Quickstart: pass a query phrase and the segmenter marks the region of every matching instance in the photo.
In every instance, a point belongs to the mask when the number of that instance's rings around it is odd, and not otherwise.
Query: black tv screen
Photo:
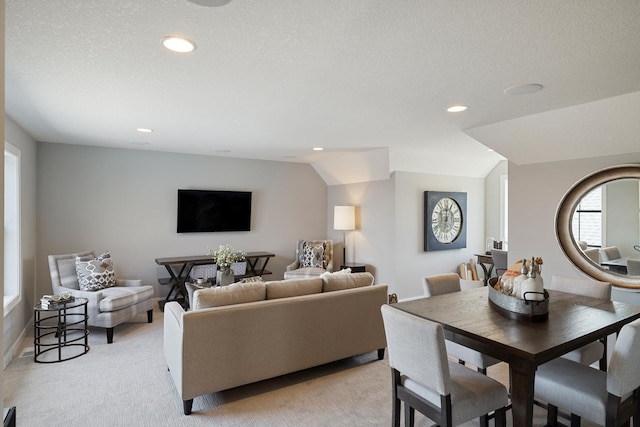
[[[252,192],[243,191],[219,191],[178,189],[178,198],[177,233],[206,232],[249,231],[250,229]]]

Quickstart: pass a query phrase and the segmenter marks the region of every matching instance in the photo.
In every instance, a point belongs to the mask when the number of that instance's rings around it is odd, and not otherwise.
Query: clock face
[[[431,226],[435,237],[439,242],[446,243],[450,243],[457,239],[461,232],[462,228],[462,213],[460,207],[456,201],[448,197],[444,197],[439,200],[434,207],[431,218]]]
[[[467,222],[466,218],[467,198],[467,194],[462,192],[424,191],[424,251],[431,251],[445,250],[466,248],[466,234]]]

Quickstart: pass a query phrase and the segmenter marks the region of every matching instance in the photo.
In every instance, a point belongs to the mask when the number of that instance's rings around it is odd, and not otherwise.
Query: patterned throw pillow
[[[303,242],[303,252],[301,266],[303,268],[313,267],[320,268],[326,268],[326,256],[325,258],[326,242]]]
[[[115,286],[115,275],[112,261],[110,257],[110,253],[108,251],[95,258],[89,256],[81,257],[76,257],[76,271],[80,290],[87,291],[97,291],[106,288]]]

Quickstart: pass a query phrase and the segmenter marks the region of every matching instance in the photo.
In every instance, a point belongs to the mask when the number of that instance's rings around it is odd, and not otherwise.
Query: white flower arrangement
[[[217,265],[224,269],[230,268],[231,264],[235,262],[245,261],[246,257],[246,253],[242,251],[236,251],[228,244],[224,245],[220,245],[217,251],[213,251],[209,246],[208,248],[209,255],[213,258]]]

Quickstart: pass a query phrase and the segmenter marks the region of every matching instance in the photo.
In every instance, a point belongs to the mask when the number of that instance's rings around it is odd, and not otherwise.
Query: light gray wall
[[[485,196],[485,183],[483,178],[473,178],[402,172],[395,172],[394,177],[395,183],[395,223],[394,227],[395,239],[395,279],[394,288],[400,299],[423,295],[422,280],[424,276],[458,271],[459,264],[468,261],[484,248],[485,218],[484,202]],[[424,191],[454,191],[467,193],[467,246],[463,249],[458,249],[428,252],[424,252],[424,202]]]
[[[534,256],[543,256],[542,276],[544,280],[550,280],[553,274],[576,276],[584,276],[566,258],[560,248],[555,235],[555,215],[559,202],[572,185],[586,176],[602,168],[621,164],[640,163],[640,152],[624,155],[527,165],[518,166],[510,161],[509,166],[509,213],[510,221],[509,262],[519,259]],[[612,298],[640,305],[640,295],[636,292],[623,292],[614,289]]]
[[[484,244],[484,179],[403,172],[395,172],[389,180],[359,184],[329,186],[329,209],[338,204],[353,204],[360,207],[361,227],[353,233],[357,239],[355,259],[348,252],[347,259],[369,264],[368,269],[376,274],[376,282],[389,284],[389,293],[397,293],[400,299],[422,296],[422,277],[429,275],[456,272],[460,263],[466,262],[482,249]],[[424,194],[426,190],[437,191],[459,191],[467,193],[467,245],[465,249],[425,252],[423,239],[424,203]],[[340,232],[330,231],[337,241],[342,239]],[[329,231],[333,224],[328,224]]]
[[[11,119],[5,116],[5,141],[9,143],[20,150],[21,168],[20,182],[21,188],[21,242],[22,278],[21,289],[22,297],[19,305],[13,308],[4,318],[3,334],[5,364],[9,362],[11,358],[19,349],[14,347],[21,335],[25,333],[34,313],[32,308],[35,302],[36,230],[36,142],[29,136]]]
[[[303,164],[239,159],[45,143],[38,143],[38,249],[37,253],[38,295],[51,291],[47,255],[89,250],[111,251],[117,276],[123,278],[139,278],[156,287],[156,295],[166,295],[168,288],[157,285],[157,276],[167,275],[153,260],[158,257],[206,254],[208,245],[214,248],[221,244],[229,243],[236,249],[247,251],[268,251],[276,253],[267,267],[275,273],[265,279],[281,279],[286,265],[294,260],[296,241],[302,238],[325,239],[327,232],[327,187],[311,166]],[[176,234],[177,192],[179,188],[253,191],[251,232]]]
[[[632,246],[640,244],[639,217],[639,182],[635,179],[622,180],[606,184],[606,240],[603,246],[616,246],[620,249],[621,256],[640,258],[640,253],[634,250]]]
[[[343,185],[333,185],[328,187],[329,235],[334,241],[336,249],[336,259],[339,263],[343,257],[341,247],[343,236],[342,232],[333,230],[333,207],[337,205],[351,205],[356,206],[356,230],[346,232],[347,246],[347,261],[365,264],[368,271],[375,275],[376,283],[395,284],[393,255],[395,251],[394,243],[395,235],[392,225],[394,212],[394,191],[392,179],[362,183]],[[338,264],[334,262],[334,267],[339,268]]]

